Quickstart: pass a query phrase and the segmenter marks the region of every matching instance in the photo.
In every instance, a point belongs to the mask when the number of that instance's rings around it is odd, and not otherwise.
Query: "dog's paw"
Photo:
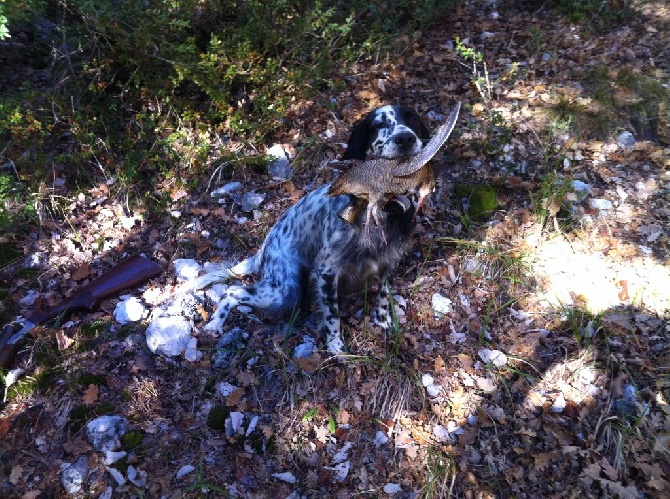
[[[392,327],[393,323],[393,319],[386,309],[380,310],[376,309],[372,311],[370,317],[370,321],[371,325],[378,327],[385,333]]]
[[[327,340],[327,350],[332,353],[339,357],[339,356],[347,354],[344,343],[342,339],[339,334],[329,334]]]
[[[223,320],[215,315],[215,317],[207,323],[204,327],[204,331],[217,334],[221,333],[223,326]]]

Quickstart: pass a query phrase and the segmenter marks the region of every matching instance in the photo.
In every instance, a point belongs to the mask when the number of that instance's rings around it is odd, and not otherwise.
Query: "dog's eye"
[[[415,126],[419,125],[420,121],[418,117],[412,116],[414,117],[410,117],[408,121],[410,125]]]
[[[381,129],[389,127],[387,126],[389,125],[385,122],[378,122],[374,124],[374,129]]]

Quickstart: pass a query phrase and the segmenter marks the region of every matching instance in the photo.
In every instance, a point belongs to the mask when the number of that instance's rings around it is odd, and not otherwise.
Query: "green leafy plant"
[[[531,192],[531,204],[541,227],[545,228],[549,220],[556,231],[560,233],[559,218],[563,221],[563,226],[569,224],[570,216],[569,212],[565,207],[566,195],[573,190],[570,180],[560,176],[554,171],[543,176],[541,182],[539,191],[536,195]]]
[[[430,499],[441,497],[452,497],[456,476],[456,464],[452,456],[446,454],[440,450],[435,448],[429,448],[427,452],[425,473],[426,475],[426,484],[421,496]]]
[[[7,27],[8,20],[5,14],[4,0],[0,1],[0,2],[0,41],[8,38],[11,36]]]
[[[633,16],[635,12],[631,5],[632,2],[617,0],[559,0],[553,3],[553,8],[567,17],[570,22],[584,22],[588,21],[591,26],[601,29],[605,29],[610,27],[621,21],[629,18]]]

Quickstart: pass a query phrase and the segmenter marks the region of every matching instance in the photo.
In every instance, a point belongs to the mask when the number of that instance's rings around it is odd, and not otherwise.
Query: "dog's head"
[[[406,106],[392,105],[386,105],[371,112],[361,121],[355,125],[350,136],[347,149],[342,159],[364,159],[372,157],[381,157],[389,159],[416,155],[423,149],[422,141],[430,138],[429,132],[423,123],[420,116],[412,109]]]

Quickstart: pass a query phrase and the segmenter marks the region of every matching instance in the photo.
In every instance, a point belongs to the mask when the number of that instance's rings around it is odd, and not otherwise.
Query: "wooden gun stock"
[[[12,334],[14,329],[10,324],[4,328],[0,342],[0,367],[7,367],[12,361],[18,347],[18,343],[32,327],[64,314],[77,310],[95,310],[103,300],[117,294],[126,289],[137,286],[150,279],[159,275],[164,270],[161,266],[140,255],[135,255],[122,262],[80,289],[70,298],[65,300],[54,306],[34,313],[20,332]]]
[[[48,309],[36,312],[29,321],[37,325],[67,312],[84,309],[89,310],[95,310],[103,300],[116,295],[125,289],[134,287],[160,274],[163,270],[161,266],[140,255],[134,255],[108,271],[80,289],[71,297]]]

